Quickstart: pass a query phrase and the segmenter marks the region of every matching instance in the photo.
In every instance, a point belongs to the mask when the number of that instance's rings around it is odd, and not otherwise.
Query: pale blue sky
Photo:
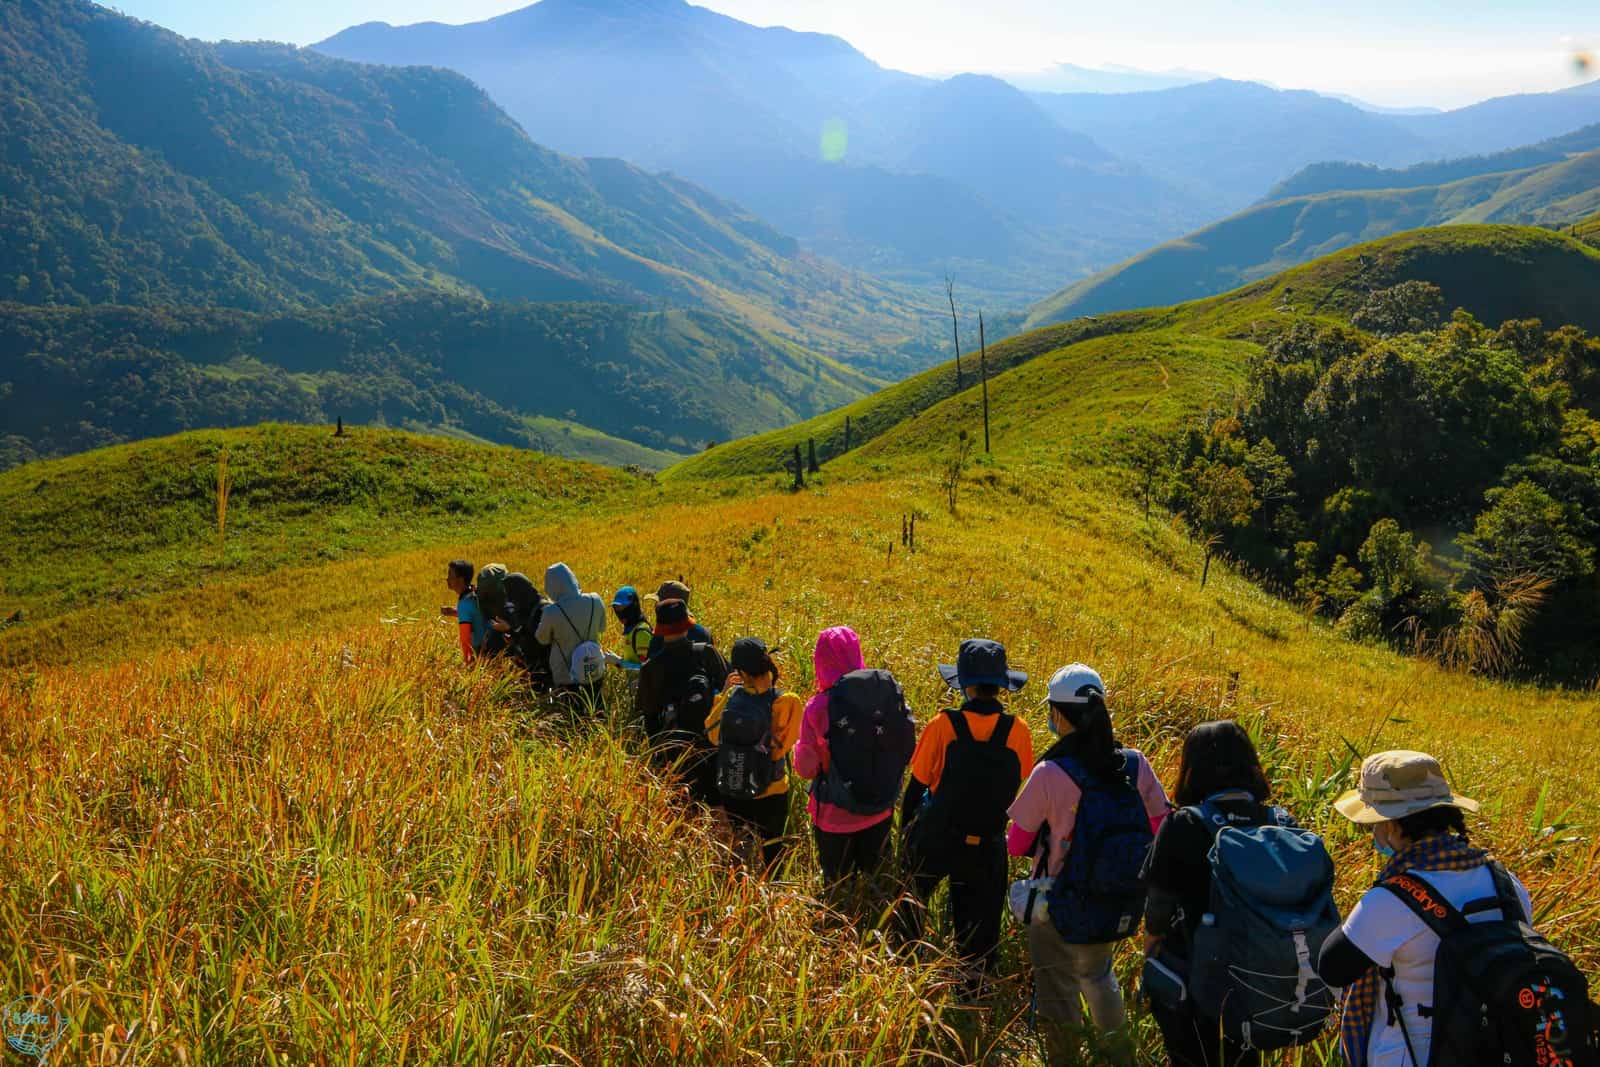
[[[1600,4],[1592,0],[1277,0],[988,0],[980,5],[972,0],[706,0],[702,5],[760,25],[783,25],[838,34],[884,65],[920,73],[1033,70],[1063,61],[1089,66],[1118,64],[1156,70],[1182,67],[1271,82],[1286,87],[1350,93],[1382,104],[1454,106],[1509,92],[1551,90],[1575,84],[1573,55],[1600,47]],[[352,24],[373,20],[401,24],[419,21],[469,22],[525,6],[526,0],[119,0],[111,6],[201,39],[271,39],[310,44]]]

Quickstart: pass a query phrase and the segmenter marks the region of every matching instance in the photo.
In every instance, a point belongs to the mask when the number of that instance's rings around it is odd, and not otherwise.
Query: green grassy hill
[[[1350,246],[1414,228],[1485,222],[1564,226],[1600,208],[1600,150],[1527,169],[1468,177],[1449,184],[1408,188],[1327,192],[1265,202],[1181,239],[1156,248],[1076,284],[1031,308],[1026,325],[1037,326],[1085,315],[1196,299],[1225,291]]]
[[[1344,162],[1324,162],[1308,166],[1277,185],[1263,199],[1270,201],[1338,191],[1405,189],[1449,184],[1473,177],[1527,170],[1562,161],[1600,148],[1600,123],[1536,144],[1473,157],[1425,162],[1402,168],[1385,168],[1373,165]]]
[[[5,516],[0,546],[0,619],[22,612],[0,640],[0,659],[10,664],[110,655],[153,626],[167,645],[207,639],[220,631],[222,618],[183,607],[207,590],[256,576],[376,557],[421,545],[463,544],[510,532],[536,516],[572,515],[620,498],[642,505],[658,496],[648,479],[514,449],[387,430],[356,428],[337,438],[330,429],[269,425],[247,430],[205,431],[108,448],[69,458],[31,463],[0,474],[0,513]],[[88,647],[60,643],[53,621],[73,614],[107,622],[94,630]],[[110,615],[113,605],[146,605],[165,595],[172,609],[152,612],[135,627]],[[230,490],[223,537],[218,532],[217,495],[219,459],[224,453]],[[246,621],[262,607],[248,598],[228,605],[227,618]],[[375,613],[391,607],[373,600],[364,606]],[[444,599],[441,557],[438,596]],[[314,629],[313,614],[300,621]]]
[[[639,493],[636,480],[554,462],[552,497],[453,519],[417,493],[441,476],[527,458],[398,435],[349,465],[318,438],[271,457],[270,499],[293,500],[251,542],[272,553],[330,499],[352,499],[314,476],[423,464],[379,495],[394,506],[359,555],[322,561],[292,550],[252,571],[190,578],[207,551],[204,434],[25,467],[0,477],[9,503],[51,490],[49,472],[82,472],[58,499],[65,523],[0,508],[0,544],[42,547],[24,566],[76,584],[78,555],[120,574],[115,537],[169,519],[178,581],[117,596],[83,591],[62,615],[0,631],[0,741],[0,798],[30,826],[0,857],[5,981],[46,986],[75,1024],[56,1054],[213,1062],[407,1059],[406,1050],[447,1047],[480,1063],[741,1061],[1036,1063],[1023,939],[1008,921],[993,1000],[973,1007],[951,996],[942,922],[924,958],[900,957],[815,903],[820,876],[803,844],[780,879],[766,883],[730,872],[726,832],[651,773],[630,738],[626,717],[571,723],[527,702],[500,671],[461,669],[448,623],[436,619],[446,558],[500,559],[529,571],[562,558],[598,591],[682,574],[695,587],[697,611],[720,635],[761,634],[784,656],[786,688],[811,693],[810,645],[821,627],[849,623],[863,634],[869,662],[894,670],[923,721],[949,700],[932,667],[974,632],[998,635],[1035,680],[1073,659],[1094,663],[1108,678],[1119,738],[1142,749],[1170,786],[1182,734],[1197,721],[1234,716],[1256,736],[1277,800],[1326,837],[1337,862],[1339,903],[1347,909],[1378,870],[1370,841],[1330,811],[1356,754],[1397,746],[1437,752],[1458,787],[1486,804],[1472,831],[1527,881],[1540,927],[1593,974],[1600,965],[1600,863],[1577,824],[1600,782],[1590,753],[1600,740],[1592,693],[1501,684],[1344,638],[1220,564],[1202,589],[1198,548],[1161,515],[1146,522],[1115,471],[1088,460],[1073,442],[1079,430],[1179,414],[1225,382],[1260,303],[1209,306],[1212,326],[1245,330],[1243,340],[1103,335],[996,377],[990,399],[1004,424],[994,458],[969,472],[955,514],[931,465],[909,462],[919,443],[879,437],[883,466],[862,462],[805,494],[771,490],[758,478]],[[97,520],[93,488],[121,479],[128,484],[98,506],[119,521],[97,540],[72,532]],[[1034,682],[1012,705],[1041,749],[1048,738]],[[149,492],[182,456],[192,472],[180,506]],[[1145,1054],[1156,1055],[1153,1021],[1130,994],[1131,1024]],[[919,514],[917,551],[898,546],[899,515]],[[1117,953],[1118,976],[1131,991],[1138,961],[1131,942]],[[803,835],[804,792],[795,784],[790,829]],[[1336,1057],[1331,1032],[1305,1054],[1316,1063]]]
[[[318,309],[267,315],[223,310],[114,307],[79,309],[0,306],[0,468],[28,459],[195,428],[247,425],[266,420],[387,425],[445,433],[611,464],[660,468],[710,442],[780,426],[861,397],[880,384],[857,371],[723,316],[700,310],[643,311],[612,304],[489,304],[471,297],[414,292]]]
[[[1550,326],[1569,324],[1600,331],[1600,253],[1575,237],[1529,226],[1466,225],[1411,231],[1341,251],[1224,294],[1168,308],[1090,316],[1034,329],[991,349],[991,420],[1030,442],[1070,450],[1083,428],[1049,414],[1079,400],[1094,404],[1100,363],[1120,369],[1113,393],[1120,398],[1133,378],[1144,383],[1135,392],[1158,380],[1164,362],[1158,352],[1173,352],[1213,391],[1173,393],[1189,405],[1211,402],[1242,374],[1251,339],[1304,315],[1346,320],[1372,291],[1414,279],[1439,285],[1448,308],[1462,307],[1492,326],[1511,318],[1538,317]],[[730,443],[679,463],[664,473],[669,480],[776,472],[793,447],[815,437],[824,460],[842,455],[844,416],[852,416],[852,453],[842,457],[845,465],[880,461],[896,449],[924,461],[953,449],[953,435],[963,428],[981,435],[981,396],[974,379],[975,356],[964,356],[966,391],[956,391],[952,362],[850,405],[789,428]],[[994,397],[1021,381],[1020,408],[1003,408]]]

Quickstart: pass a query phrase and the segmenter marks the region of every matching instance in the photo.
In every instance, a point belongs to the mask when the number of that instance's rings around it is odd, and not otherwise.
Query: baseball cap
[[[657,592],[658,601],[675,600],[681,600],[687,604],[690,599],[691,589],[680,581],[670,580],[662,583]]]
[[[741,637],[735,641],[730,651],[729,662],[731,666],[747,679],[774,672],[775,668],[768,648],[763,640],[756,637]]]
[[[1050,680],[1047,697],[1048,702],[1055,704],[1086,704],[1091,691],[1104,699],[1106,691],[1105,684],[1098,672],[1082,663],[1074,663],[1057,670]]]
[[[1451,806],[1475,813],[1481,808],[1477,801],[1454,793],[1435,757],[1423,753],[1399,750],[1379,753],[1367,757],[1362,764],[1358,788],[1341,795],[1333,804],[1338,812],[1357,824],[1368,825],[1402,818],[1438,807]]]
[[[639,604],[639,595],[634,586],[623,586],[617,590],[611,603],[613,607],[629,606]]]

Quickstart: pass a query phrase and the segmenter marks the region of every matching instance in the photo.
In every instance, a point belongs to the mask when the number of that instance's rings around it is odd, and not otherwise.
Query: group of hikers
[[[1171,794],[1139,750],[1118,744],[1106,685],[1096,670],[1076,662],[1054,672],[1046,696],[1051,744],[1037,759],[1029,729],[1003,702],[1029,682],[998,641],[969,638],[937,673],[957,697],[921,729],[892,673],[867,667],[858,634],[843,625],[821,631],[814,646],[815,692],[807,699],[781,688],[779,663],[759,637],[740,637],[724,657],[690,610],[690,589],[678,580],[660,585],[649,624],[638,590],[624,586],[611,599],[621,651],[605,652],[605,601],[582,591],[568,566],[547,570],[543,597],[524,575],[456,561],[448,569],[466,659],[511,654],[556,698],[602,708],[608,667],[628,671],[638,720],[654,759],[698,802],[724,811],[768,872],[781,864],[788,841],[790,773],[810,783],[807,806],[822,879],[838,900],[871,898],[888,881],[902,896],[883,911],[899,944],[919,946],[926,905],[945,883],[949,924],[973,995],[995,967],[1007,910],[1024,930],[1033,975],[1035,1017],[1050,1063],[1134,1063],[1136,1056],[1113,959],[1118,943],[1144,935],[1140,986],[1173,1067],[1238,1067],[1318,1039],[1337,1015],[1344,1058],[1353,1067],[1448,1067],[1479,1064],[1600,1067],[1600,1018],[1580,969],[1534,930],[1530,894],[1504,866],[1470,842],[1466,816],[1480,805],[1454,791],[1435,757],[1412,751],[1384,751],[1363,760],[1357,786],[1334,801],[1336,812],[1367,831],[1386,864],[1376,882],[1343,917],[1334,902],[1334,864],[1321,838],[1272,801],[1272,789],[1249,733],[1234,720],[1204,722],[1187,733]],[[1030,860],[1029,876],[1012,882],[1010,858]]]

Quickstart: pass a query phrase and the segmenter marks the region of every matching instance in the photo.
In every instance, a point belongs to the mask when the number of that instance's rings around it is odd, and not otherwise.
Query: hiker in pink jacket
[[[858,635],[848,627],[834,627],[819,634],[813,654],[817,692],[806,705],[793,758],[796,773],[812,782],[808,804],[824,882],[831,885],[853,874],[870,875],[888,866],[893,810],[915,742],[916,725],[900,686],[887,671],[866,670]]]

